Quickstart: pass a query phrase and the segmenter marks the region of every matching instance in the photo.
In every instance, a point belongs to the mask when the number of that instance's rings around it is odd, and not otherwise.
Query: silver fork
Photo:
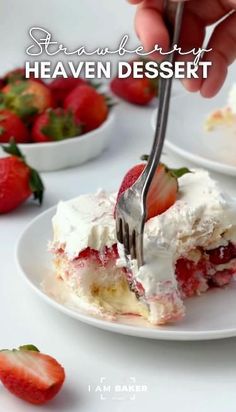
[[[129,257],[137,260],[138,268],[144,264],[143,241],[144,226],[146,218],[146,200],[149,188],[160,160],[164,142],[166,131],[169,109],[169,104],[171,92],[172,78],[166,79],[161,78],[160,82],[159,105],[156,128],[152,148],[147,165],[140,177],[134,184],[121,195],[117,204],[116,211],[116,230],[118,242],[123,244],[127,262],[129,262]],[[182,20],[184,6],[184,2],[178,2],[176,8],[175,20],[173,30],[169,30],[171,39],[171,50],[173,50],[174,45],[178,44]],[[170,1],[164,0],[164,13],[168,18],[168,8]],[[174,53],[170,53],[168,60],[173,64],[174,60]]]

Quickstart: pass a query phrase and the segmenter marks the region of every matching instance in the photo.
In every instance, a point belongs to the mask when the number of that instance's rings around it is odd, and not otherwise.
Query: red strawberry
[[[87,83],[84,79],[78,78],[69,77],[67,78],[57,78],[55,79],[48,85],[52,93],[56,105],[62,107],[65,99],[72,90],[79,86],[83,85]]]
[[[231,280],[233,279],[234,275],[235,272],[229,269],[224,269],[224,270],[216,272],[209,280],[209,285],[212,286],[222,287],[230,283]]]
[[[77,87],[69,94],[65,100],[64,104],[64,108],[72,110],[74,113],[77,121],[83,124],[85,133],[86,132],[97,128],[104,122],[108,115],[108,106],[106,102],[106,98],[102,95],[97,92],[94,88],[88,85],[83,85]]]
[[[145,105],[149,104],[154,97],[157,97],[158,85],[158,79],[150,79],[144,76],[143,78],[134,78],[132,71],[130,76],[126,78],[119,78],[117,77],[112,80],[110,84],[110,87],[113,93],[119,97],[131,103],[139,105]],[[133,72],[133,63],[138,60],[134,60],[129,62]]]
[[[90,263],[94,262],[98,265],[106,266],[111,260],[116,260],[118,257],[117,244],[114,244],[111,248],[105,247],[102,253],[96,250],[89,247],[88,247],[82,251],[80,253],[77,258],[78,261],[81,261],[81,263],[89,261],[92,262]]]
[[[175,203],[177,197],[178,187],[178,183],[177,178],[182,176],[186,173],[189,173],[189,170],[185,168],[182,168],[178,170],[173,169],[169,169],[163,164],[159,164],[156,171],[148,193],[147,200],[147,213],[146,220],[147,220],[166,211],[167,209]],[[128,171],[124,178],[122,182],[118,193],[117,200],[118,201],[122,193],[134,184],[139,177],[142,173],[147,164],[143,163],[135,166]]]
[[[225,246],[221,246],[215,249],[209,250],[206,253],[208,254],[210,262],[215,265],[219,265],[228,263],[231,260],[235,258],[236,258],[236,247],[230,242]]]
[[[131,103],[139,105],[146,105],[150,103],[153,98],[157,96],[156,89],[153,83],[150,79],[146,78],[137,78],[129,77],[127,78],[114,78],[111,82],[110,86],[113,93],[119,97]]]
[[[25,74],[25,70],[22,66],[21,68],[17,68],[10,71],[3,77],[3,80],[5,84],[14,83],[20,80],[26,80]],[[31,79],[42,84],[44,84],[43,80],[38,78],[35,78],[33,74],[30,74],[30,79]]]
[[[16,208],[33,194],[34,198],[38,200],[40,204],[42,204],[44,187],[40,177],[36,171],[28,166],[25,162],[25,160],[15,143],[11,140],[11,145],[2,148],[12,156],[0,158],[0,213],[6,213]]]
[[[182,293],[186,297],[190,297],[196,294],[199,288],[202,279],[203,280],[205,275],[208,271],[207,261],[203,259],[197,262],[192,261],[185,258],[181,258],[177,260],[175,269],[176,277]]]
[[[5,85],[5,83],[3,79],[4,78],[0,78],[0,91]]]
[[[57,141],[72,137],[77,136],[81,134],[81,127],[75,120],[74,116],[71,112],[58,108],[56,109],[49,109],[45,112],[41,114],[36,118],[32,128],[32,140],[37,143],[53,141]]]
[[[25,143],[29,142],[29,134],[28,130],[22,121],[17,115],[12,112],[8,110],[0,110],[0,143],[8,143],[11,137],[15,137],[14,138],[17,143]]]
[[[23,119],[27,119],[32,116],[38,113],[42,113],[46,109],[54,105],[52,96],[51,92],[48,87],[33,80],[26,80],[24,81],[19,81],[12,84],[9,84],[2,89],[2,105],[16,113],[20,117]]]
[[[65,373],[63,367],[51,356],[40,353],[36,347],[32,345],[25,345],[17,349],[0,351],[0,378],[4,386],[14,395],[24,400],[33,404],[43,404],[54,398],[61,388],[65,379]]]

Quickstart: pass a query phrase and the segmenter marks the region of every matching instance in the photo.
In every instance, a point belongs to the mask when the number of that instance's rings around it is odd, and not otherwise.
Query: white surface
[[[199,340],[216,339],[226,337],[236,336],[236,282],[234,282],[228,287],[223,290],[215,289],[197,298],[188,299],[186,302],[186,316],[184,320],[173,325],[169,325],[155,328],[143,320],[135,317],[123,317],[115,322],[97,318],[80,309],[72,294],[64,290],[62,281],[57,281],[53,273],[52,256],[47,250],[48,241],[52,239],[52,233],[51,222],[56,210],[56,206],[41,214],[28,225],[17,243],[16,255],[16,259],[18,270],[33,289],[36,292],[47,302],[62,312],[76,319],[100,328],[118,333],[153,339],[188,340]],[[30,248],[30,254],[27,252]]]
[[[112,137],[115,118],[115,114],[116,108],[110,111],[110,112],[108,117],[100,127],[82,136],[67,139],[57,142],[51,142],[36,144],[31,143],[25,144],[19,144],[19,148],[26,157],[28,164],[40,172],[46,172],[59,170],[79,165],[87,161],[100,155],[102,151],[104,151]],[[0,157],[2,154],[2,150],[0,147]]]
[[[146,340],[114,334],[85,325],[62,314],[49,306],[35,295],[18,274],[14,259],[14,250],[16,239],[31,219],[63,198],[67,199],[82,193],[95,190],[102,185],[111,190],[117,187],[126,170],[139,160],[141,154],[149,151],[153,132],[149,123],[154,107],[143,109],[124,104],[119,106],[116,127],[111,146],[101,157],[77,168],[43,175],[47,189],[44,206],[40,209],[29,202],[13,213],[0,217],[0,258],[1,264],[0,311],[0,322],[1,326],[0,343],[1,348],[11,347],[30,342],[35,343],[43,351],[54,355],[66,368],[67,378],[64,388],[55,401],[39,409],[46,412],[141,412],[145,410],[188,412],[234,412],[236,399],[235,384],[236,368],[235,357],[236,339],[206,342],[184,343]],[[0,33],[4,43],[1,48],[1,66],[3,70],[18,63],[21,57],[20,50],[28,40],[24,30],[34,23],[54,27],[63,38],[65,34],[77,43],[84,30],[97,43],[107,38],[120,36],[131,24],[131,6],[126,5],[124,0],[115,1],[99,0],[100,12],[97,6],[98,0],[77,0],[68,2],[64,0],[41,0],[40,2],[7,0],[1,2]],[[32,412],[39,411],[38,407],[31,406],[17,400],[0,387],[0,412]],[[119,393],[115,392],[113,385],[130,383],[133,376],[138,384],[147,385],[147,391],[136,395],[136,400],[118,400]],[[213,177],[218,179],[225,189],[236,196],[235,178],[213,173]],[[162,159],[172,166],[193,165],[169,154],[167,150]],[[103,377],[104,384],[111,385],[110,392],[103,393],[108,400],[100,400],[100,391],[94,392],[94,385],[98,385]],[[91,31],[88,21],[88,16],[91,12],[93,18]],[[97,26],[94,18],[95,10],[99,16]],[[91,392],[88,391],[88,385],[92,385]],[[89,6],[81,12],[85,4]]]
[[[231,127],[223,126],[217,127],[212,131],[205,131],[204,125],[208,115],[217,109],[225,107],[227,104],[229,91],[232,85],[233,76],[230,76],[221,92],[213,99],[207,100],[203,100],[200,95],[184,94],[177,96],[173,99],[171,108],[172,120],[168,126],[168,137],[165,143],[165,147],[176,153],[186,159],[192,161],[201,167],[205,167],[211,170],[234,176],[236,176],[236,124]],[[153,129],[155,127],[156,113],[155,111],[152,118]]]

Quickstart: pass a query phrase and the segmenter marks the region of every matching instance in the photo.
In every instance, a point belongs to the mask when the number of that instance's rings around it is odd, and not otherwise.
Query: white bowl
[[[100,127],[89,132],[81,136],[66,139],[58,142],[36,143],[18,144],[19,148],[26,157],[27,163],[32,167],[41,172],[52,171],[63,169],[79,165],[99,155],[107,146],[112,136],[112,132],[115,116],[115,112],[113,108],[109,113],[108,117]],[[0,147],[0,157],[5,155]]]

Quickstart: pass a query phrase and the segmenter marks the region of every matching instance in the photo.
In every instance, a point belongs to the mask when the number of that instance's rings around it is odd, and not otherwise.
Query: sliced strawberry
[[[42,404],[50,400],[58,393],[62,386],[65,378],[65,373],[63,367],[53,358],[51,356],[40,353],[36,347],[32,345],[26,345],[17,349],[0,351],[0,379],[5,387],[14,395],[24,400],[33,404]]]
[[[185,168],[179,169],[180,170],[169,169],[163,164],[159,164],[150,187],[147,198],[147,213],[146,220],[147,220],[166,211],[167,209],[175,203],[177,195],[178,189],[178,183],[177,178],[180,177],[186,173],[189,173],[189,170]],[[127,172],[123,180],[120,188],[118,193],[117,200],[118,201],[122,193],[134,184],[144,170],[147,164],[143,163],[135,166]]]
[[[154,178],[150,187],[149,192],[147,198],[147,206],[148,210],[147,219],[149,219],[157,215],[162,213],[175,203],[177,196],[178,189],[178,185],[177,178],[167,169],[165,165],[160,164],[157,169]]]

